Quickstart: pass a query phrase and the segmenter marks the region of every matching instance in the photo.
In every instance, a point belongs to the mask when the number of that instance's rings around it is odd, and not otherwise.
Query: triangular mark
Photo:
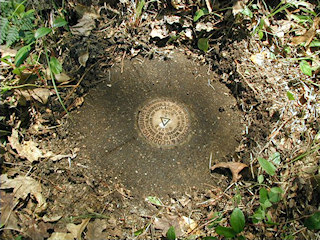
[[[164,127],[168,124],[171,119],[164,117],[160,117],[163,127]]]

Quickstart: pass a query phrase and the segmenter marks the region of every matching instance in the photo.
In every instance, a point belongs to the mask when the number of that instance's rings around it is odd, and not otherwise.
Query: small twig
[[[212,165],[212,152],[210,153],[209,162],[209,169],[211,169]]]
[[[201,229],[206,226],[215,221],[220,217],[218,216],[201,225],[195,228],[191,231],[187,234],[191,234],[196,231]],[[223,215],[228,211],[224,211],[222,215]],[[185,232],[184,236],[186,234]]]
[[[253,168],[253,160],[252,153],[250,153],[250,168],[253,180],[254,178],[255,180],[255,176]]]
[[[13,86],[3,86],[4,89],[7,88],[9,89],[7,90],[16,89],[27,87],[33,87],[46,88],[50,88],[46,86],[42,86],[34,84],[21,84],[23,85]]]
[[[208,79],[208,86],[210,86],[214,91],[215,89],[214,87],[211,83],[211,81],[212,80]]]
[[[205,0],[208,11],[210,14],[212,12],[212,8],[209,0]]]
[[[259,93],[257,91],[252,85],[245,77],[241,72],[239,69],[239,64],[237,60],[235,60],[236,66],[237,64],[237,68],[236,70],[241,76],[246,83],[249,87],[255,94],[259,95]]]
[[[302,228],[299,230],[293,233],[292,236],[293,236],[302,231],[308,229],[305,227],[303,228]]]
[[[225,190],[224,193],[225,193],[234,185],[235,185],[236,182],[232,182]]]
[[[126,51],[124,51],[124,52],[121,63],[121,73],[123,73],[124,67],[124,59],[126,55]]]

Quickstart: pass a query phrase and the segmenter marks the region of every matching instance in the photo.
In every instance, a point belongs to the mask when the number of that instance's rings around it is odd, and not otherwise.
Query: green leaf
[[[267,216],[267,220],[265,222],[269,225],[276,226],[274,225],[279,225],[279,224],[272,221],[272,219],[271,215],[267,214],[266,218]]]
[[[175,230],[173,226],[171,226],[168,230],[166,234],[166,238],[169,240],[175,240],[176,238]]]
[[[232,238],[236,236],[236,235],[235,231],[231,228],[227,227],[219,226],[216,228],[215,229],[216,233],[223,236],[227,238]]]
[[[24,16],[34,15],[32,14],[36,11],[33,9],[32,9],[28,10],[28,11],[24,13]]]
[[[311,216],[305,219],[304,224],[308,229],[313,230],[319,230],[320,228],[320,212],[317,212],[315,213]]]
[[[64,18],[60,17],[59,17],[55,19],[53,23],[53,27],[56,28],[64,26],[68,24],[68,23]]]
[[[256,211],[252,217],[253,218],[253,222],[256,223],[265,219],[265,213],[264,209],[260,206]]]
[[[283,192],[283,190],[281,188],[277,187],[273,187],[273,189],[272,187],[268,193],[268,195],[270,202],[271,202],[275,203],[280,201],[281,199],[281,195]]]
[[[271,207],[272,205],[273,204],[269,201],[268,196],[268,192],[265,188],[261,188],[259,192],[260,201],[260,205],[265,209]]]
[[[264,176],[263,175],[259,175],[258,178],[258,182],[259,184],[263,183],[264,179]]]
[[[14,238],[16,239],[13,240],[22,240],[24,238],[20,235]]]
[[[17,74],[15,75],[21,76],[22,72],[26,69],[26,66],[19,66],[21,67],[16,67],[13,71],[12,69],[12,73]]]
[[[239,233],[242,231],[243,231],[245,224],[245,218],[243,213],[239,208],[235,208],[232,213],[231,215],[230,222],[231,225],[233,230],[238,234]]]
[[[275,152],[269,157],[269,161],[271,161],[277,165],[279,165],[281,162],[281,156],[279,152]]]
[[[4,57],[0,58],[0,61],[5,63],[9,65],[11,65],[12,60],[11,62],[11,56],[7,55],[8,56],[2,56]]]
[[[265,188],[261,188],[259,191],[260,203],[263,204],[267,199],[268,201],[268,192]]]
[[[156,197],[150,196],[149,196],[145,199],[148,201],[152,204],[159,206],[163,206],[163,205],[160,199]]]
[[[246,238],[245,237],[241,235],[242,236],[238,236],[237,239],[240,240],[245,240]]]
[[[216,237],[209,236],[202,238],[202,240],[218,240],[218,238]]]
[[[306,60],[302,60],[301,62],[300,60],[300,68],[303,74],[304,73],[306,75],[310,76],[311,78],[312,74],[312,69],[308,62]]]
[[[269,199],[264,202],[265,203],[259,203],[262,205],[260,206],[264,208],[262,209],[266,209],[272,206],[272,204],[269,200]]]
[[[295,98],[293,94],[294,93],[292,93],[289,91],[287,91],[287,96],[289,100],[295,100]]]
[[[290,54],[292,51],[290,47],[289,46],[285,46],[283,50],[288,54]]]
[[[4,17],[0,16],[0,30],[1,28],[0,35],[0,44],[2,44],[6,39],[8,33],[9,27],[10,29],[10,24],[8,19]]]
[[[208,225],[208,229],[209,228],[217,227],[222,220],[223,218],[223,216],[221,212],[214,212],[211,219],[212,220],[214,221],[212,223]]]
[[[1,87],[0,90],[1,94],[3,94],[11,89],[8,87]]]
[[[274,187],[270,189],[271,192],[280,194],[284,192],[283,191],[280,187]]]
[[[52,32],[52,29],[46,27],[42,27],[38,29],[37,29],[35,33],[35,38],[38,39]]]
[[[29,55],[31,47],[28,45],[26,46],[25,46],[19,49],[15,57],[15,63],[16,67],[19,67]]]
[[[208,10],[206,8],[202,8],[202,9],[197,10],[195,13],[193,20],[194,22],[198,21],[201,17],[208,14]]]
[[[265,21],[264,21],[263,17],[258,24],[254,29],[252,35],[254,35],[259,32],[261,31],[263,35],[263,33],[262,30],[264,26]],[[260,34],[259,35],[260,37]]]
[[[318,40],[314,40],[310,43],[309,47],[320,47],[320,41]]]
[[[6,42],[7,46],[11,46],[14,42],[18,41],[20,37],[19,34],[19,29],[15,26],[11,26],[8,30],[8,32],[6,38]]]
[[[140,229],[134,232],[134,235],[137,236],[141,235],[144,231],[146,229],[143,228],[141,229]]]
[[[258,158],[259,163],[263,170],[267,173],[272,176],[275,174],[276,168],[272,163],[267,160],[263,158]]]
[[[246,16],[251,17],[249,18],[253,18],[253,14],[252,11],[247,7],[249,6],[245,6],[241,13]]]
[[[60,74],[62,71],[62,66],[58,59],[54,57],[50,57],[50,65],[51,71],[55,74]]]
[[[205,52],[207,52],[209,48],[209,45],[208,38],[201,38],[198,40],[198,44],[197,44],[199,49]]]
[[[15,3],[15,13],[20,14],[24,12],[25,10],[25,6],[24,5],[20,3],[19,5],[19,3]]]
[[[140,0],[138,4],[137,3],[136,12],[136,17],[137,19],[140,18],[141,14],[142,14],[142,10],[143,10],[145,4],[145,0]]]

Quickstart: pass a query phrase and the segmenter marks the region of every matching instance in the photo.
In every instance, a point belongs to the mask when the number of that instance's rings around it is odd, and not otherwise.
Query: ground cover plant
[[[1,166],[1,211],[0,234],[3,239],[217,239],[320,239],[320,164],[319,84],[320,62],[320,1],[265,1],[261,0],[215,1],[96,1],[53,1],[49,3],[42,1],[37,5],[31,1],[8,0],[0,2],[1,86],[0,108]],[[69,140],[68,123],[72,118],[69,114],[81,107],[88,92],[104,79],[108,79],[110,67],[117,63],[123,64],[125,59],[137,58],[146,59],[171,59],[171,52],[178,49],[194,61],[207,66],[222,77],[218,80],[227,86],[237,101],[237,106],[243,113],[243,132],[237,148],[232,156],[217,160],[209,156],[212,178],[218,178],[222,184],[209,186],[206,191],[198,189],[186,189],[186,194],[173,194],[167,197],[150,195],[146,197],[132,195],[121,182],[105,176],[101,169],[90,171],[83,162],[76,161],[80,150]],[[208,87],[213,87],[209,80]],[[230,169],[232,176],[225,169]]]

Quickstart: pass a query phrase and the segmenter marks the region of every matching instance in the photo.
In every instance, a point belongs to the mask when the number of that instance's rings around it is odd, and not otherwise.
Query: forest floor
[[[194,5],[179,1],[168,3],[123,0],[118,3],[87,6],[70,3],[66,6],[38,11],[46,26],[51,26],[55,16],[63,16],[69,24],[37,38],[26,61],[18,68],[19,47],[1,45],[1,216],[0,235],[2,239],[184,239],[320,239],[320,182],[319,61],[319,10],[316,3],[302,2],[298,5],[282,2],[278,5],[238,1],[234,4],[217,1],[214,5],[207,1]],[[121,131],[131,127],[130,111],[152,96],[174,98],[189,104],[197,116],[204,112],[205,122],[218,115],[222,122],[215,140],[199,139],[197,143],[207,147],[193,149],[192,143],[166,151],[138,141],[134,131]],[[193,158],[204,159],[209,169],[205,173],[186,163],[165,163],[161,157],[176,155],[183,159]],[[46,51],[60,63],[62,68],[59,73],[47,68],[45,55]],[[151,77],[169,79],[161,88],[149,87]],[[189,81],[194,71],[203,76],[210,76],[207,83]],[[153,157],[156,161],[153,166],[125,161],[135,160]],[[115,68],[127,74],[118,82],[114,80]],[[217,155],[210,154],[219,144],[227,150]],[[133,61],[141,63],[141,67],[132,72]],[[146,176],[136,177],[140,169]],[[51,64],[51,68],[59,68],[59,64]],[[32,57],[38,61],[30,63]],[[210,132],[208,125],[204,131]]]

